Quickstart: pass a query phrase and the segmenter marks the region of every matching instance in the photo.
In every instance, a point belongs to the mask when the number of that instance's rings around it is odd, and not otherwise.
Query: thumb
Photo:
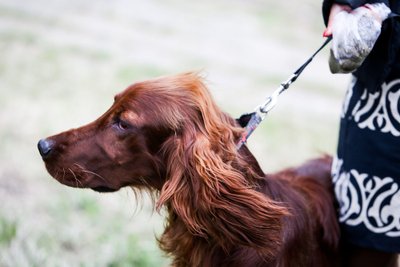
[[[323,33],[324,38],[325,37],[328,37],[332,35],[334,18],[338,13],[342,11],[351,12],[351,7],[347,5],[333,4],[330,11],[329,18],[328,22],[327,27]]]

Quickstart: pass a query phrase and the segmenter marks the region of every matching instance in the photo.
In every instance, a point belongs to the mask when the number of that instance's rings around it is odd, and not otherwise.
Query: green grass
[[[17,232],[17,223],[8,219],[1,217],[0,218],[0,245],[7,246],[5,245],[10,245],[10,244],[15,237]]]

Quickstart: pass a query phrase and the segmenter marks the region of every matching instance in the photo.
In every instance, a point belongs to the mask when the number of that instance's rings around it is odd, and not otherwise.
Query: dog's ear
[[[173,137],[165,143],[165,153],[167,157],[167,180],[161,191],[158,206],[165,204],[185,225],[188,230],[194,235],[208,240],[212,240],[228,251],[233,246],[240,245],[255,248],[265,257],[272,257],[279,248],[283,216],[288,215],[287,210],[258,191],[257,174],[250,165],[236,150],[236,141],[242,129],[237,127],[234,120],[221,112],[207,95],[203,95],[196,111],[197,115],[186,122],[180,134]]]

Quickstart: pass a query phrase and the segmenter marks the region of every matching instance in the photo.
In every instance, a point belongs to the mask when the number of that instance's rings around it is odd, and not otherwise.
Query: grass
[[[219,105],[234,116],[251,111],[320,44],[321,20],[318,6],[307,0],[302,12],[309,12],[309,16],[298,14],[284,2],[268,1],[204,1],[200,4],[181,0],[155,1],[106,1],[96,3],[64,0],[48,3],[42,0],[27,1],[22,4],[13,0],[0,0],[0,256],[0,267],[67,267],[167,266],[169,261],[158,248],[155,237],[161,233],[163,226],[162,215],[154,213],[150,199],[144,198],[142,207],[135,212],[137,204],[129,189],[113,194],[97,194],[88,190],[71,189],[61,185],[47,174],[36,148],[39,139],[67,129],[88,123],[100,115],[111,105],[114,95],[133,82],[158,76],[193,70],[202,70]],[[285,93],[277,106],[250,140],[250,146],[267,172],[302,161],[321,152],[334,153],[341,93],[345,83],[341,77],[335,78],[329,74],[325,55],[320,55],[289,92]],[[301,33],[295,25],[301,25]]]
[[[0,244],[4,246],[9,245],[11,242],[16,236],[17,229],[17,225],[16,222],[12,221],[10,221],[6,218],[1,218],[0,216]]]

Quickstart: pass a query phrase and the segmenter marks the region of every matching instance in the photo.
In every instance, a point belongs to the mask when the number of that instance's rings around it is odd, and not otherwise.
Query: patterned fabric
[[[337,158],[334,161],[332,171],[335,193],[339,203],[339,219],[342,224],[343,236],[350,242],[360,246],[373,248],[389,252],[400,252],[400,101],[400,78],[382,84],[381,90],[370,92],[354,76],[344,100]]]
[[[370,231],[377,234],[382,234],[391,237],[400,237],[400,188],[393,178],[389,177],[382,178],[375,176],[371,176],[366,173],[360,173],[353,168],[349,172],[341,171],[341,166],[344,160],[336,159],[335,168],[333,175],[335,186],[335,193],[340,202],[340,221],[351,226],[357,226],[362,224]]]

